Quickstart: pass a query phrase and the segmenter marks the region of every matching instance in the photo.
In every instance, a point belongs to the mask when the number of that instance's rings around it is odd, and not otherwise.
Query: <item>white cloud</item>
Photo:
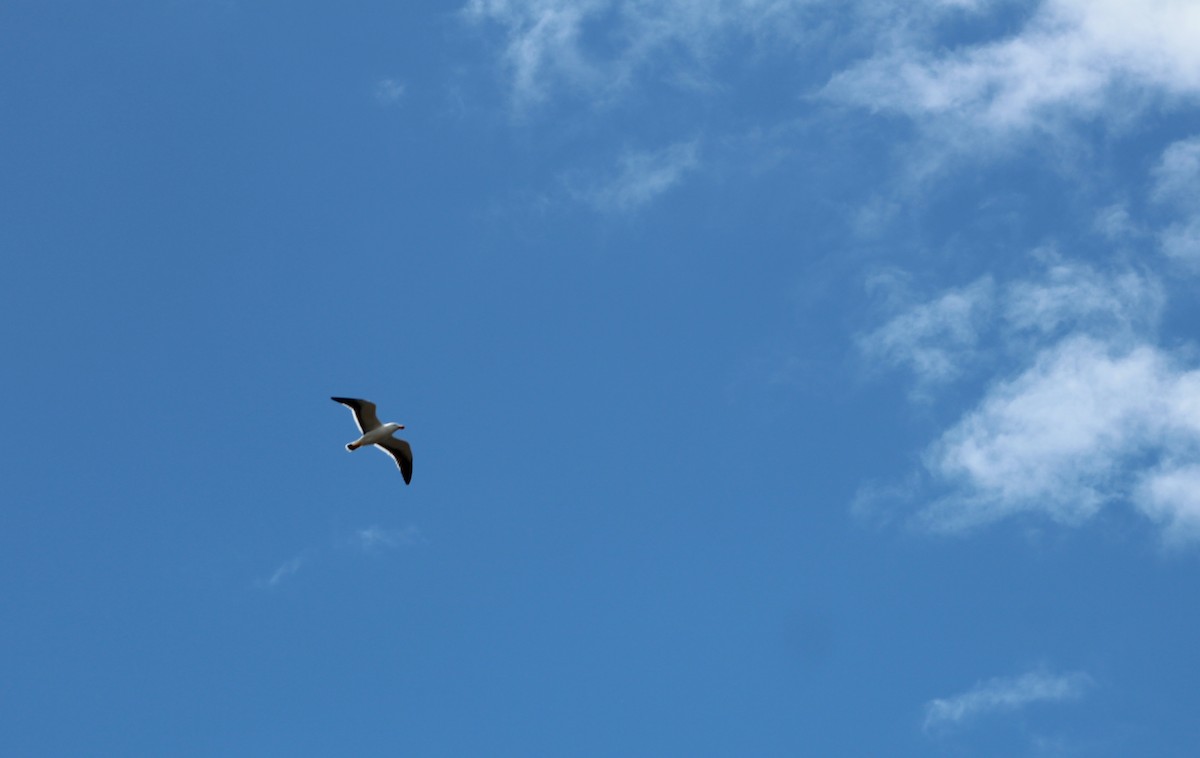
[[[1171,107],[1200,100],[1200,4],[1192,0],[1024,0],[1029,19],[1012,34],[962,46],[939,36],[945,20],[978,17],[985,23],[996,6],[1013,6],[1011,0],[524,0],[466,0],[460,17],[499,40],[499,59],[514,112],[524,115],[560,95],[588,108],[611,104],[646,82],[699,93],[720,92],[731,53],[739,55],[737,70],[771,61],[817,77],[812,50],[836,66],[859,50],[873,51],[871,56],[832,75],[821,90],[828,100],[913,118],[929,137],[904,151],[905,170],[893,182],[919,181],[944,168],[948,157],[1006,148],[1017,135],[1073,133],[1067,127],[1080,120],[1100,119],[1109,124],[1127,125],[1153,104]],[[1176,259],[1200,259],[1193,227],[1176,226],[1162,243]],[[778,100],[800,102],[812,86],[799,77],[766,77],[791,90],[775,92]],[[1054,140],[1047,153],[1059,161],[1090,154],[1076,143]],[[751,129],[769,132],[799,115],[795,112]]]
[[[352,543],[357,547],[368,552],[384,549],[394,549],[411,546],[424,541],[424,537],[420,529],[414,525],[401,528],[389,529],[376,525],[354,531]]]
[[[1172,546],[1180,546],[1200,539],[1200,464],[1192,463],[1182,465],[1168,464],[1145,475],[1135,493],[1134,502],[1150,519],[1163,524],[1165,540]]]
[[[564,79],[572,83],[593,82],[597,76],[592,64],[585,59],[578,47],[582,26],[588,17],[605,10],[609,3],[604,0],[470,0],[463,10],[465,17],[474,22],[491,21],[505,27],[508,38],[503,60],[511,73],[514,101],[523,106],[545,98],[549,79]]]
[[[1200,136],[1174,142],[1166,148],[1153,172],[1155,180],[1153,195],[1157,201],[1176,203],[1187,206],[1200,206]]]
[[[995,384],[977,407],[948,430],[926,453],[925,464],[931,474],[951,491],[922,510],[920,520],[934,530],[957,531],[986,524],[1022,512],[1037,512],[1063,524],[1077,524],[1091,517],[1108,502],[1135,497],[1143,511],[1170,525],[1191,523],[1194,503],[1174,495],[1170,471],[1153,470],[1154,461],[1195,461],[1200,446],[1200,371],[1184,369],[1163,350],[1144,343],[1131,349],[1117,348],[1089,337],[1071,337],[1042,352],[1032,366],[1014,379]]]
[[[1162,205],[1170,206],[1182,214],[1183,219],[1169,224],[1158,233],[1161,251],[1170,260],[1192,270],[1200,270],[1200,136],[1175,142],[1165,149],[1154,171],[1153,198]]]
[[[1160,232],[1159,239],[1163,254],[1169,259],[1191,269],[1200,269],[1200,213],[1187,221],[1171,224]]]
[[[391,105],[397,103],[403,96],[406,90],[406,85],[398,80],[386,78],[377,82],[374,92],[374,96],[377,102],[382,105]]]
[[[931,700],[925,707],[924,730],[931,731],[962,726],[979,717],[990,714],[1016,711],[1037,703],[1055,703],[1079,699],[1092,685],[1092,679],[1085,673],[1052,674],[1041,671],[1032,671],[1017,677],[994,678],[980,683],[968,691],[948,698]]]
[[[256,581],[255,586],[266,589],[275,587],[297,573],[304,564],[306,560],[304,555],[299,555],[287,561],[286,561],[276,568],[268,578]]]
[[[598,210],[623,212],[635,210],[648,204],[680,182],[684,175],[698,167],[698,142],[694,140],[673,144],[656,151],[627,151],[619,157],[616,170],[613,174],[583,187],[571,186],[570,191],[575,197],[588,203]],[[579,184],[575,181],[568,181],[569,185]]]
[[[980,11],[998,0],[468,0],[462,9],[462,17],[473,24],[498,26],[504,34],[503,63],[510,78],[514,105],[521,109],[543,101],[555,90],[582,92],[595,101],[619,94],[642,79],[670,82],[680,87],[708,91],[719,85],[713,72],[724,53],[751,50],[753,56],[788,55],[822,41],[841,48],[851,45],[874,46],[881,39],[889,39],[906,26],[923,26],[949,13]]]
[[[1140,233],[1140,229],[1131,216],[1127,207],[1122,204],[1116,204],[1100,209],[1097,213],[1094,220],[1094,228],[1110,240],[1119,241],[1137,237]]]
[[[661,65],[667,70],[662,77],[685,87],[709,88],[711,60],[733,39],[748,38],[760,43],[769,39],[793,40],[804,31],[803,11],[822,0],[607,0],[471,0],[463,7],[463,17],[472,22],[497,24],[505,33],[503,61],[511,80],[513,104],[520,110],[544,100],[557,88],[586,93],[590,98],[603,100],[628,88],[646,69]]]
[[[883,526],[893,521],[897,513],[902,512],[903,507],[912,502],[922,489],[922,483],[919,475],[914,471],[907,479],[899,482],[885,483],[869,481],[859,487],[850,505],[851,515],[861,524],[875,526]]]
[[[1158,323],[1165,301],[1165,294],[1157,280],[1130,270],[1107,272],[1079,262],[1058,259],[1051,254],[1043,277],[1017,281],[1008,286],[1005,295],[1004,316],[1007,328],[1019,332],[1053,335],[1067,329],[1074,332],[1100,335],[1109,341],[1145,333]]]
[[[825,92],[832,97],[873,110],[897,112],[927,122],[959,125],[953,133],[969,143],[1039,127],[1052,128],[1060,118],[1090,118],[1103,115],[1122,120],[1148,98],[1196,98],[1200,93],[1200,7],[1194,0],[1044,0],[1019,34],[997,41],[936,53],[906,42],[832,78]]]
[[[419,544],[427,541],[418,526],[412,525],[399,528],[387,528],[377,525],[354,530],[348,537],[336,539],[331,547],[337,550],[350,550],[372,553],[388,550],[394,550]],[[306,549],[294,557],[282,563],[268,577],[255,580],[254,587],[261,589],[273,589],[296,575],[299,571],[328,550],[329,549]]]
[[[961,288],[952,288],[926,302],[913,304],[893,295],[893,305],[899,312],[878,329],[858,338],[858,346],[864,357],[897,368],[908,368],[916,378],[915,396],[922,399],[932,387],[957,379],[981,359],[981,340],[999,335],[1001,341],[987,340],[993,351],[1006,344],[1010,351],[1030,352],[1067,333],[1093,335],[1113,343],[1129,343],[1154,328],[1160,317],[1165,297],[1157,280],[1131,270],[1105,271],[1083,263],[1062,259],[1052,252],[1038,253],[1046,268],[1039,275],[998,286],[989,275]],[[876,288],[877,277],[868,283]]]
[[[927,508],[923,516],[934,527],[951,530],[979,525],[1023,510],[1039,510],[1062,522],[1077,522],[1093,514],[1108,497],[1110,478],[1123,457],[1135,451],[1132,440],[1139,439],[1138,421],[1157,412],[1148,406],[1161,378],[1155,355],[1145,349],[1129,356],[1111,357],[1100,344],[1084,339],[1068,342],[1044,354],[1035,366],[1013,381],[996,386],[976,409],[947,431],[928,454],[926,464],[936,476],[957,486],[957,491]]]
[[[974,354],[980,332],[989,320],[994,307],[995,285],[991,277],[984,277],[965,287],[950,290],[931,301],[910,307],[873,332],[858,338],[859,348],[867,358],[881,361],[894,367],[906,367],[913,372],[922,391],[929,385],[948,381],[957,377]]]
[[[1200,500],[1187,487],[1200,470],[1200,369],[1189,368],[1183,359],[1155,345],[1153,339],[1166,299],[1159,281],[1130,269],[1107,270],[1041,252],[1045,268],[1039,275],[1000,285],[985,277],[966,287],[952,289],[924,303],[906,306],[881,328],[859,340],[865,356],[914,373],[918,400],[935,384],[954,380],[974,365],[1011,365],[1015,373],[991,385],[977,404],[924,451],[923,465],[934,494],[917,513],[917,522],[934,531],[953,532],[974,528],[1022,513],[1039,514],[1061,524],[1081,524],[1110,503],[1128,503],[1162,527],[1164,540],[1174,545],[1200,540]],[[854,503],[854,511],[877,510],[921,495],[911,476],[903,488],[863,487]]]

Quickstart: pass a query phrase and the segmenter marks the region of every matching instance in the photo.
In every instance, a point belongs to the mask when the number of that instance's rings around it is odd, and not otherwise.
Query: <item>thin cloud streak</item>
[[[389,529],[377,525],[355,530],[351,543],[363,551],[370,552],[382,550],[389,550],[412,546],[427,541],[419,528],[413,525],[401,528]]]
[[[1055,703],[1076,700],[1083,696],[1093,685],[1093,680],[1085,673],[1052,674],[1042,671],[1032,671],[1020,676],[995,678],[980,683],[966,692],[943,699],[934,699],[926,704],[923,727],[926,733],[965,726],[977,718],[990,714],[1016,711],[1037,703]]]
[[[269,577],[264,580],[259,580],[255,582],[255,586],[261,589],[269,589],[277,586],[297,573],[303,566],[306,562],[306,557],[302,554],[282,563]]]
[[[354,530],[349,535],[335,539],[332,545],[319,549],[306,549],[294,557],[280,564],[268,577],[255,580],[254,587],[265,590],[271,590],[289,581],[316,558],[324,558],[329,551],[351,551],[358,553],[374,554],[411,547],[428,541],[419,527],[413,525],[397,528],[388,528],[378,525],[373,525]]]
[[[659,150],[643,151],[627,151],[619,157],[615,172],[608,177],[591,181],[590,186],[572,186],[579,181],[568,181],[569,192],[578,199],[603,212],[631,212],[649,204],[680,183],[686,174],[696,169],[699,164],[699,141],[693,140],[673,144]]]

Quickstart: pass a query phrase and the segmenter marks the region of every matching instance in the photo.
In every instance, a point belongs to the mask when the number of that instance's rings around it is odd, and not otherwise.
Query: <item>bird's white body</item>
[[[353,450],[363,446],[376,444],[388,438],[397,431],[404,429],[403,425],[393,422],[389,422],[375,429],[366,432],[357,440],[347,445],[348,450]]]

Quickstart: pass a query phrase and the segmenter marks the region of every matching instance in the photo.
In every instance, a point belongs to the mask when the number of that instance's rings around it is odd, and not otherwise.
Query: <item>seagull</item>
[[[392,422],[381,424],[376,414],[376,405],[370,401],[352,398],[330,397],[333,401],[349,407],[353,412],[357,426],[362,434],[360,438],[346,445],[347,451],[353,451],[365,445],[374,445],[390,455],[397,463],[406,484],[410,483],[412,474],[412,452],[409,443],[401,439],[391,437],[395,432],[405,428],[404,425]]]

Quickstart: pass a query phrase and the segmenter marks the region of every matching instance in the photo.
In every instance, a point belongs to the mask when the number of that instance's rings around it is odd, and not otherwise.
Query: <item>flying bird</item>
[[[348,407],[352,410],[356,423],[361,433],[360,438],[346,445],[347,451],[353,451],[365,445],[374,445],[388,454],[394,459],[402,474],[406,484],[410,483],[412,474],[412,452],[409,443],[404,440],[392,437],[395,432],[405,428],[403,424],[391,422],[382,425],[376,414],[376,405],[370,401],[352,398],[332,397],[332,400]]]

